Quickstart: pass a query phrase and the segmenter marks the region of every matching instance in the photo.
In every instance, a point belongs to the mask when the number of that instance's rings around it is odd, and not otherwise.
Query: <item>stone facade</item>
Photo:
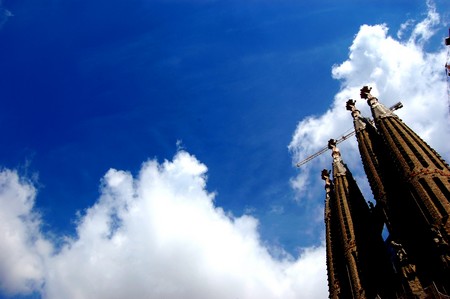
[[[366,99],[371,109],[373,121],[361,116],[352,99],[347,102],[347,108],[352,115],[362,162],[376,202],[375,206],[368,206],[350,172],[343,162],[335,143],[332,139],[329,144],[333,158],[333,173],[332,178],[326,169],[322,174],[326,187],[325,222],[326,226],[327,262],[329,281],[330,298],[449,298],[450,292],[450,248],[449,244],[450,230],[450,169],[447,163],[391,110],[380,103],[377,98],[370,94],[371,89],[366,86],[361,89],[361,98]],[[387,228],[389,236],[384,242],[381,236],[383,226]]]

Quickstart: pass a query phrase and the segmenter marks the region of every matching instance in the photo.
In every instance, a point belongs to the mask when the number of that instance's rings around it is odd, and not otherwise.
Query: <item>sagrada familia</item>
[[[391,110],[378,101],[371,93],[371,88],[364,86],[361,90],[361,98],[366,100],[371,110],[373,120],[362,117],[353,100],[348,101],[346,107],[351,113],[361,158],[376,204],[367,204],[349,169],[343,161],[335,140],[330,140],[328,146],[332,151],[332,173],[327,170],[322,170],[322,178],[325,182],[326,197],[325,204],[326,245],[329,297],[333,299],[371,298],[450,298],[450,167],[442,158]]]

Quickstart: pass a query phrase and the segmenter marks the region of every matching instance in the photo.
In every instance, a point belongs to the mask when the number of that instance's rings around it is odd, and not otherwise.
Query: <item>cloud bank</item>
[[[79,218],[77,225],[77,236],[67,240],[56,253],[51,241],[45,239],[40,231],[41,223],[38,216],[33,210],[36,191],[29,183],[21,182],[17,174],[8,170],[2,171],[0,177],[2,212],[1,217],[8,225],[1,228],[3,235],[13,234],[3,246],[0,258],[2,290],[9,294],[25,294],[38,291],[45,298],[277,298],[327,298],[324,251],[322,247],[305,249],[297,259],[286,255],[281,258],[273,258],[259,238],[257,219],[246,215],[236,217],[214,206],[214,195],[206,190],[206,166],[184,151],[179,151],[173,160],[158,164],[157,160],[144,163],[138,176],[134,177],[128,172],[111,169],[104,176],[99,200]]]
[[[181,149],[172,160],[161,163],[151,161],[145,162],[135,178],[129,172],[111,169],[103,178],[100,198],[80,216],[76,224],[76,236],[70,238],[59,236],[57,242],[42,232],[43,221],[34,208],[36,189],[12,170],[0,170],[0,218],[3,222],[0,231],[0,292],[9,295],[24,295],[35,293],[49,299],[70,298],[178,298],[327,298],[325,247],[306,248],[295,258],[284,253],[275,258],[269,252],[269,248],[260,241],[257,219],[249,215],[235,216],[214,205],[214,194],[207,191],[206,184],[207,167],[191,155]],[[405,107],[397,114],[448,160],[450,151],[450,132],[445,81],[443,75],[444,47],[435,52],[427,52],[424,48],[439,23],[439,16],[430,4],[427,17],[421,23],[405,22],[396,38],[389,36],[387,25],[361,26],[349,50],[349,59],[331,69],[333,77],[342,82],[341,87],[329,109],[322,115],[311,116],[300,121],[289,146],[295,163],[323,147],[329,138],[336,138],[352,129],[351,116],[343,107],[348,98],[356,99],[363,84],[374,86],[373,92],[384,104],[389,105],[401,100]],[[319,177],[320,170],[330,165],[330,157],[326,154],[301,168],[300,175],[291,182],[302,198],[315,198],[323,192],[323,184]],[[354,138],[340,145],[344,158],[356,175],[362,177],[362,169]],[[364,115],[369,115],[367,104],[358,100],[358,107]],[[404,37],[410,27],[409,38]]]
[[[40,231],[41,223],[38,214],[33,211],[34,199],[36,195],[36,190],[29,182],[21,181],[17,173],[7,170],[2,170],[0,174],[0,215],[1,222],[0,229],[0,288],[4,293],[9,294],[21,293],[28,294],[41,287],[43,283],[45,263],[44,258],[50,254],[52,249],[50,244],[42,235]]]
[[[435,52],[426,52],[425,46],[435,33],[440,23],[440,17],[432,3],[428,1],[428,13],[425,19],[416,24],[411,20],[406,21],[400,28],[396,39],[388,34],[389,29],[386,24],[372,26],[366,25],[361,26],[349,49],[348,59],[332,68],[333,77],[341,82],[341,87],[329,109],[321,115],[308,117],[299,122],[289,147],[293,155],[293,162],[297,163],[325,146],[330,138],[338,139],[353,129],[352,119],[349,112],[345,110],[345,103],[350,98],[357,100],[357,106],[365,117],[371,116],[368,106],[363,100],[359,99],[359,89],[365,85],[373,86],[372,92],[384,105],[389,106],[401,101],[405,107],[396,112],[403,120],[448,161],[450,157],[450,137],[449,112],[444,68],[446,50],[443,45]],[[298,190],[300,199],[308,198],[307,189],[317,191],[323,185],[319,175],[321,169],[331,167],[331,157],[326,153],[301,168],[298,176],[292,180],[292,186]],[[357,148],[355,137],[351,137],[348,141],[341,143],[340,147],[345,161],[367,189]],[[399,39],[405,37],[407,28],[411,28],[409,38]]]

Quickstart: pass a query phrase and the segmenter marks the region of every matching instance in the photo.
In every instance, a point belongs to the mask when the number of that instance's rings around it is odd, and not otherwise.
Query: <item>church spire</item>
[[[348,278],[344,269],[345,261],[342,257],[344,255],[341,249],[340,242],[339,226],[337,220],[337,213],[336,213],[334,196],[332,188],[333,187],[329,170],[323,169],[320,177],[325,181],[325,189],[326,193],[325,204],[325,217],[326,257],[329,292],[329,298],[334,299],[339,299],[344,295],[347,284],[345,283]],[[343,285],[344,291],[341,290],[341,285]],[[347,293],[349,291],[347,287]]]
[[[337,148],[335,140],[331,139],[328,143],[328,146],[332,151],[333,164],[332,162],[334,189],[335,207],[338,220],[342,252],[344,253],[346,270],[348,277],[348,284],[350,287],[351,298],[367,298],[365,289],[363,286],[362,278],[360,274],[362,270],[359,264],[360,261],[359,252],[361,252],[357,246],[356,240],[354,218],[355,214],[354,210],[355,206],[350,202],[355,200],[365,202],[359,191],[352,188],[353,184],[351,184],[353,178],[346,168],[341,157],[340,150]]]
[[[361,98],[366,99],[371,109],[372,115],[386,151],[391,157],[399,176],[393,179],[394,183],[400,185],[404,184],[407,189],[402,199],[396,199],[402,205],[391,216],[392,220],[402,225],[403,236],[405,245],[417,261],[418,271],[423,280],[441,281],[446,288],[450,288],[449,265],[447,261],[449,254],[448,249],[439,251],[439,243],[444,245],[449,243],[450,233],[450,223],[449,219],[450,211],[450,167],[442,158],[395,114],[378,101],[371,93],[371,88],[364,86],[361,90]],[[433,242],[434,236],[437,232],[442,237],[440,242]]]
[[[376,129],[370,121],[362,117],[359,110],[355,106],[356,101],[349,99],[346,104],[346,109],[350,111],[353,118],[353,122],[359,149],[364,169],[366,173],[372,192],[377,203],[376,210],[377,214],[381,214],[378,225],[378,229],[381,230],[383,226],[384,221],[390,230],[390,224],[387,215],[387,205],[386,176],[384,175],[390,163],[386,160],[380,148],[381,139]]]
[[[326,203],[326,214],[328,210],[330,217],[329,223],[334,225],[338,230],[327,230],[331,235],[327,240],[331,240],[334,248],[339,245],[344,266],[339,272],[347,274],[343,281],[339,281],[340,291],[345,292],[344,286],[347,285],[351,289],[345,298],[373,298],[378,294],[387,294],[387,289],[385,280],[389,277],[387,263],[379,262],[387,257],[384,255],[385,249],[381,237],[376,234],[370,210],[350,171],[343,161],[335,140],[331,139],[327,145],[332,151],[333,187],[326,188],[329,194]],[[374,279],[380,282],[376,287],[373,283]],[[337,263],[337,259],[331,259]],[[327,177],[323,176],[327,181]]]
[[[430,226],[435,225],[441,226],[447,236],[450,235],[450,221],[448,221],[450,213],[450,183],[448,178],[450,177],[450,169],[447,163],[427,144],[392,112],[379,102],[378,99],[370,94],[371,88],[364,86],[361,90],[361,97],[367,100],[370,107],[377,127],[385,145],[392,154],[393,160],[403,177],[403,179],[409,183],[409,188],[417,200],[417,204],[423,213],[423,217]]]

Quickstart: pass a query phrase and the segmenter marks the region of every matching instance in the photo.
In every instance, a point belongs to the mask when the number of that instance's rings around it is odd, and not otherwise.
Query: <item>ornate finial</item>
[[[332,150],[332,156],[334,161],[339,158],[340,160],[341,153],[340,155],[340,151],[337,147],[337,141],[334,139],[330,139],[328,142],[328,148]]]
[[[349,99],[346,103],[346,108],[347,110],[352,111],[355,109],[355,105],[356,101],[352,99]]]
[[[331,149],[335,148],[336,146],[336,140],[334,139],[330,139],[328,142],[328,148]]]
[[[341,157],[340,150],[336,147],[337,143],[335,139],[330,139],[328,142],[328,148],[332,150],[333,166],[333,171],[334,177],[345,175],[346,171],[344,164]]]
[[[372,89],[372,87],[365,86],[364,85],[362,89],[360,89],[360,95],[362,99],[367,99],[371,98],[371,94],[370,93]]]
[[[372,107],[378,104],[378,99],[371,94],[372,87],[364,86],[360,90],[360,96],[362,99],[366,99],[368,104]]]
[[[330,193],[331,189],[330,171],[326,169],[323,169],[321,173],[321,177],[325,182],[325,188],[327,195]]]
[[[349,99],[346,103],[346,109],[350,111],[353,118],[356,131],[359,131],[365,129],[366,125],[367,124],[363,121],[362,120],[360,113],[361,112],[357,109],[356,108],[355,103],[356,105],[356,101],[352,99]]]
[[[373,117],[375,121],[381,118],[390,117],[398,117],[391,111],[396,109],[397,108],[397,104],[392,107],[392,110],[379,103],[378,99],[370,94],[372,88],[367,86],[364,86],[360,91],[360,95],[362,99],[367,99],[367,103],[371,108]],[[398,107],[402,106],[400,102],[400,104]]]
[[[326,181],[328,178],[329,180],[329,171],[327,169],[323,169],[321,173],[321,178]]]
[[[349,99],[346,103],[346,109],[351,112],[354,119],[358,119],[360,116],[360,111],[357,109],[356,108],[355,103],[356,105],[356,101],[352,99]]]
[[[340,150],[336,147],[337,143],[335,139],[330,139],[328,142],[328,148],[332,150],[332,154],[331,155],[333,158],[333,163],[337,161],[338,160],[340,160],[340,155],[341,157]]]

